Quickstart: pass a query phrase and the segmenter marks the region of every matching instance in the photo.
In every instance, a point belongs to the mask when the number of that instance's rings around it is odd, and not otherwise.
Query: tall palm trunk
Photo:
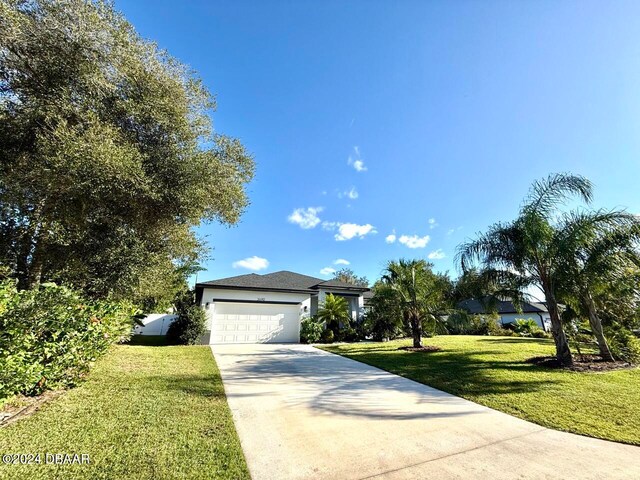
[[[601,321],[596,311],[595,304],[591,295],[587,290],[583,295],[583,301],[587,308],[588,312],[589,321],[593,334],[596,339],[599,349],[600,355],[604,361],[614,361],[614,359],[604,335]]]
[[[573,360],[566,335],[563,328],[559,313],[559,308],[554,293],[549,287],[545,285],[544,290],[545,298],[550,316],[551,320],[551,328],[556,348],[556,357],[561,366],[573,366]]]

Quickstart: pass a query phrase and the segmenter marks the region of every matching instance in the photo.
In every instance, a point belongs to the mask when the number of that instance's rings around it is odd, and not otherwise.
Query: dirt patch
[[[417,347],[406,346],[404,347],[399,347],[398,350],[401,350],[413,352],[437,352],[442,350],[442,348],[438,346],[428,345],[427,346]]]
[[[57,390],[55,391],[48,391],[39,396],[33,397],[27,397],[21,396],[9,401],[11,402],[0,409],[0,428],[7,426],[38,411],[44,404],[64,393],[64,390]]]
[[[612,362],[606,362],[596,355],[581,355],[583,356],[574,355],[574,365],[570,367],[564,367],[560,365],[555,356],[545,356],[529,358],[526,362],[542,367],[580,372],[603,372],[624,369],[635,368],[636,366],[627,362],[616,361]]]

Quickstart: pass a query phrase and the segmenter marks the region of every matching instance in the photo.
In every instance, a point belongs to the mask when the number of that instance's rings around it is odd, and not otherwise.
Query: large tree
[[[558,285],[562,299],[584,318],[588,319],[590,327],[598,345],[601,357],[608,362],[614,360],[605,336],[597,302],[598,293],[608,291],[611,285],[616,285],[625,280],[630,269],[640,264],[640,255],[638,251],[638,242],[640,238],[640,223],[636,216],[623,212],[607,212],[606,211],[567,214],[562,221],[561,231],[565,233],[564,240],[567,244],[560,262]],[[618,302],[626,300],[618,295]]]
[[[130,23],[107,2],[76,0],[3,0],[0,4],[0,262],[9,267],[21,288],[30,288],[47,279],[72,284],[98,296],[115,295],[145,298],[159,285],[174,284],[193,268],[204,244],[193,234],[193,227],[206,220],[234,224],[249,203],[243,187],[252,178],[254,163],[238,140],[213,132],[210,114],[215,108],[215,99],[194,72],[149,41],[140,38]]]
[[[571,365],[573,361],[567,338],[561,321],[558,296],[561,290],[562,271],[566,266],[567,259],[574,255],[576,247],[582,244],[588,231],[603,231],[623,217],[624,213],[603,211],[563,215],[559,208],[572,197],[577,197],[589,204],[592,198],[592,184],[582,176],[567,174],[553,174],[544,179],[534,182],[517,218],[512,222],[495,224],[485,233],[459,247],[458,255],[463,271],[477,262],[499,282],[517,284],[522,290],[528,286],[535,286],[543,292],[551,320],[557,358],[561,365]]]

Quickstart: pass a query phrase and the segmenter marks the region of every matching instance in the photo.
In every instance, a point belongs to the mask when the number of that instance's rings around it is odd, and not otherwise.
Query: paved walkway
[[[214,345],[213,351],[221,372],[228,400],[253,480],[274,479],[466,479],[640,479],[640,448],[550,430],[366,365],[304,345]]]

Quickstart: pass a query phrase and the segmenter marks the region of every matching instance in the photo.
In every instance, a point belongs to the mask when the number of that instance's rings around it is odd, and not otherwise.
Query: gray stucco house
[[[205,309],[207,320],[207,333],[202,343],[298,343],[300,338],[300,322],[306,316],[315,315],[328,293],[343,297],[348,301],[350,314],[355,322],[364,308],[364,293],[370,290],[366,287],[361,287],[334,280],[325,280],[289,271],[279,271],[267,274],[247,274],[199,283],[196,286],[196,302]]]

